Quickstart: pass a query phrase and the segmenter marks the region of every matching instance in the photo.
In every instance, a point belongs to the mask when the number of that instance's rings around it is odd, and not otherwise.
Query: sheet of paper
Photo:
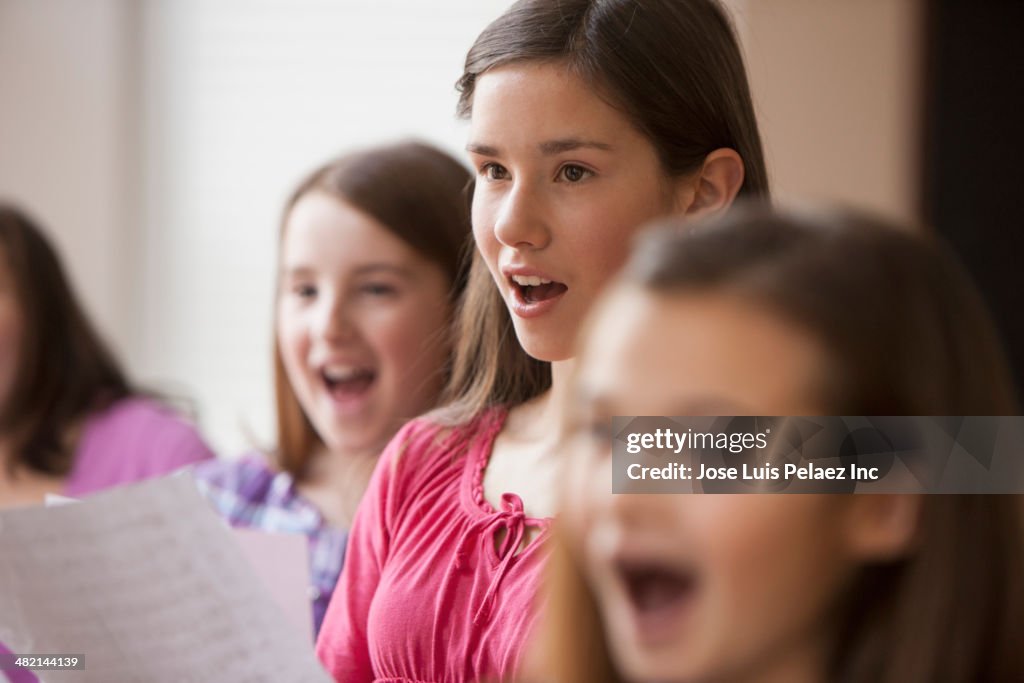
[[[250,566],[242,550],[187,477],[169,477],[100,494],[75,505],[16,509],[0,513],[0,641],[17,653],[84,653],[85,671],[39,672],[44,681],[179,683],[190,681],[226,681],[256,683],[266,681],[325,682],[330,680],[317,663],[309,643],[280,610]]]
[[[54,507],[79,502],[79,499],[64,496],[57,494],[47,493],[44,497],[44,505],[47,507]]]
[[[312,625],[312,606],[309,592],[311,588],[311,578],[308,561],[308,539],[305,535],[266,532],[254,529],[232,528],[231,531],[257,576],[261,579],[269,594],[300,633],[306,635],[312,643],[314,636]],[[78,503],[80,499],[53,494],[45,494],[44,505],[48,507]]]
[[[309,592],[311,584],[308,556],[308,538],[303,534],[270,533],[251,529],[238,528],[230,530],[258,576],[262,581],[270,597],[274,600],[298,632],[304,635],[309,643],[313,644],[313,626],[312,605]]]

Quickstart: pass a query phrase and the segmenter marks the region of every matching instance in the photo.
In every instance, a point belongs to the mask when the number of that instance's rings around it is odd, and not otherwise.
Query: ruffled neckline
[[[540,527],[545,532],[553,521],[553,517],[532,517],[522,513],[523,505],[521,498],[516,493],[502,492],[503,511],[499,511],[485,498],[483,488],[484,475],[497,437],[506,422],[509,412],[506,406],[491,409],[479,419],[484,423],[468,446],[463,491],[468,494],[469,508],[478,516],[493,517],[506,514],[514,509],[520,513],[524,522],[529,526]]]

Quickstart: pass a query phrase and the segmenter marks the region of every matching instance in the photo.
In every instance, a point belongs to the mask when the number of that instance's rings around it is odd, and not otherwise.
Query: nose
[[[358,337],[358,329],[351,305],[342,294],[322,298],[321,303],[314,322],[314,332],[329,344],[341,344],[352,341]]]
[[[542,198],[539,193],[532,191],[526,183],[518,182],[498,200],[500,202],[494,224],[494,233],[497,240],[505,246],[530,249],[543,249],[550,241],[551,235],[547,221]]]

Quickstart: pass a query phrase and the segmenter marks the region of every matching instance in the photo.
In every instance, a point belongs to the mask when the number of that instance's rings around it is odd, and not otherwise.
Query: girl
[[[941,495],[612,495],[607,474],[607,425],[613,415],[1007,415],[1017,413],[1006,364],[980,298],[952,256],[931,240],[847,214],[797,216],[734,212],[719,223],[684,233],[677,221],[643,241],[620,283],[599,307],[581,352],[572,443],[585,453],[577,464],[575,492],[566,499],[568,551],[557,564],[545,672],[560,683],[614,681],[642,682],[861,681],[914,683],[1024,680],[1020,641],[1024,628],[1024,510],[1019,496]]]
[[[330,606],[318,643],[318,655],[338,681],[465,681],[514,677],[535,618],[532,606],[546,550],[543,542],[554,510],[561,400],[572,363],[572,335],[602,285],[619,268],[634,227],[651,218],[676,211],[690,217],[724,211],[737,195],[766,195],[766,175],[741,56],[725,13],[713,0],[530,0],[517,3],[483,32],[467,55],[458,112],[470,118],[468,153],[477,172],[472,213],[476,249],[460,317],[460,334],[447,409],[404,428],[385,452],[355,521],[340,592]]]
[[[55,251],[30,218],[11,206],[0,205],[0,508],[40,503],[48,493],[77,497],[107,488],[167,473],[213,456],[194,428],[154,400],[142,396],[128,382],[118,364],[91,325],[75,297]]]
[[[380,451],[403,422],[433,407],[448,376],[450,345],[447,333],[455,300],[462,288],[461,252],[470,232],[465,190],[470,176],[460,164],[442,152],[422,144],[406,143],[351,154],[322,166],[301,183],[286,204],[282,225],[274,359],[279,445],[273,465],[258,453],[234,462],[216,462],[197,468],[195,474],[220,512],[235,525],[308,534],[313,585],[314,630],[318,630],[341,567],[351,519]]]

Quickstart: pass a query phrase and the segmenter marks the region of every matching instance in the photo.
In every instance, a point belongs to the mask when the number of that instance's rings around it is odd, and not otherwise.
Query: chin
[[[366,429],[375,426],[368,424],[371,420],[367,419],[359,426],[347,421],[343,424],[334,423],[323,433],[325,445],[333,452],[350,453],[357,453],[381,446],[386,443],[381,434],[382,430],[377,428]]]
[[[695,676],[678,662],[666,662],[660,657],[648,657],[637,653],[633,648],[628,651],[618,651],[615,658],[619,663],[619,668],[626,678],[631,681],[657,681],[665,683],[686,683],[698,681],[712,680],[706,677]]]
[[[522,348],[528,355],[537,360],[547,362],[556,362],[571,359],[574,355],[574,349],[571,341],[573,336],[565,337],[556,337],[550,334],[538,334],[516,327],[517,338]]]

